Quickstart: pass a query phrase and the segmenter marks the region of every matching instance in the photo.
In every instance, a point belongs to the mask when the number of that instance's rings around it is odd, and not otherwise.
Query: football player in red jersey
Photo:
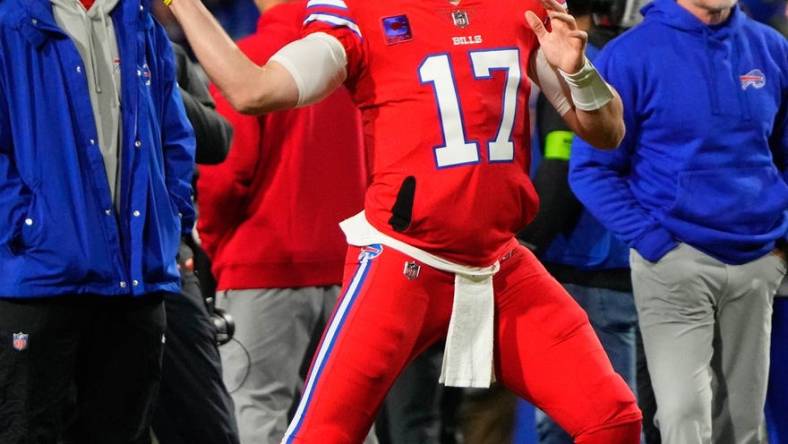
[[[371,177],[363,212],[341,224],[349,244],[343,294],[314,359],[301,402],[284,440],[289,443],[358,443],[364,438],[387,391],[402,368],[429,345],[446,337],[442,382],[448,385],[486,387],[495,379],[549,413],[579,443],[638,443],[641,416],[631,392],[612,368],[583,311],[513,235],[534,217],[538,201],[527,175],[529,161],[527,100],[531,81],[536,81],[573,131],[599,148],[615,148],[624,134],[621,100],[583,55],[587,37],[556,0],[387,0],[309,0],[305,7],[303,38],[286,46],[263,67],[255,66],[237,49],[198,0],[165,0],[179,19],[202,65],[233,105],[242,112],[257,113],[315,103],[344,82],[363,114]]]

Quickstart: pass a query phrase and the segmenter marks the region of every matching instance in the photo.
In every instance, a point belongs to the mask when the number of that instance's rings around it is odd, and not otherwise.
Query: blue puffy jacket
[[[147,1],[123,0],[111,13],[120,51],[122,123],[119,206],[115,211],[101,155],[82,59],[72,41],[57,26],[48,0],[0,0],[0,297],[23,298],[79,294],[114,296],[179,291],[176,257],[181,232],[189,232],[194,221],[190,182],[193,169],[194,139],[175,80],[175,69],[171,46],[163,29],[151,17]]]
[[[706,26],[673,0],[655,0],[643,9],[645,21],[608,44],[594,61],[600,71],[622,96],[627,134],[620,147],[613,151],[598,151],[576,137],[570,162],[570,183],[577,196],[600,221],[646,259],[655,262],[682,241],[726,263],[736,265],[751,261],[769,253],[788,230],[788,171],[784,162],[788,155],[788,41],[774,30],[747,18],[737,5],[728,21],[718,26]]]

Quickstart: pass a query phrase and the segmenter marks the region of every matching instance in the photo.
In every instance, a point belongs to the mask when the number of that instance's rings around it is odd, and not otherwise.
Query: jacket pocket
[[[720,232],[741,235],[758,235],[767,233],[780,223],[788,206],[788,187],[774,166],[745,168],[723,168],[711,170],[689,171],[679,173],[676,197],[673,205],[667,213],[670,218]]]
[[[22,254],[35,247],[39,244],[42,233],[45,220],[44,215],[39,198],[35,194],[32,194],[30,203],[21,220],[17,225],[18,230],[8,245],[13,254],[18,255]]]
[[[180,222],[177,209],[170,198],[165,184],[163,175],[152,173],[149,191],[150,198],[147,210],[147,218],[144,230],[145,246],[145,257],[143,265],[143,277],[148,284],[158,284],[173,281],[177,281],[179,277],[177,272],[176,259],[180,242]]]

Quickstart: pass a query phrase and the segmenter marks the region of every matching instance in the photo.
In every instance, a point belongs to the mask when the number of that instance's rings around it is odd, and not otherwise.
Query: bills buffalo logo
[[[382,253],[383,249],[382,245],[378,244],[374,244],[362,247],[361,247],[358,259],[360,261],[364,259],[371,260],[378,256]]]
[[[13,333],[13,337],[12,344],[14,349],[18,351],[22,351],[28,348],[28,341],[29,335],[24,333]]]
[[[742,90],[747,90],[751,86],[755,88],[755,89],[759,89],[765,86],[766,80],[765,75],[758,69],[753,69],[746,74],[739,76],[740,79]]]

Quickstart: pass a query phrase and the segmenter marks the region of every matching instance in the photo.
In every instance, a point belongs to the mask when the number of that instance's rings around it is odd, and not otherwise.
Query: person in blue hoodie
[[[784,249],[788,227],[788,171],[784,165],[788,150],[788,41],[775,31],[746,17],[733,0],[657,0],[642,9],[645,21],[607,45],[595,60],[605,78],[622,94],[627,135],[616,151],[601,152],[576,138],[570,161],[571,188],[592,214],[631,248],[630,255],[634,295],[657,404],[656,421],[665,444],[724,443],[762,443],[773,297],[787,270]]]
[[[0,443],[139,444],[149,442],[149,427],[160,376],[165,327],[164,294],[180,292],[176,258],[181,234],[190,232],[194,217],[191,194],[195,141],[176,82],[174,57],[164,30],[152,19],[147,0],[0,0]]]

